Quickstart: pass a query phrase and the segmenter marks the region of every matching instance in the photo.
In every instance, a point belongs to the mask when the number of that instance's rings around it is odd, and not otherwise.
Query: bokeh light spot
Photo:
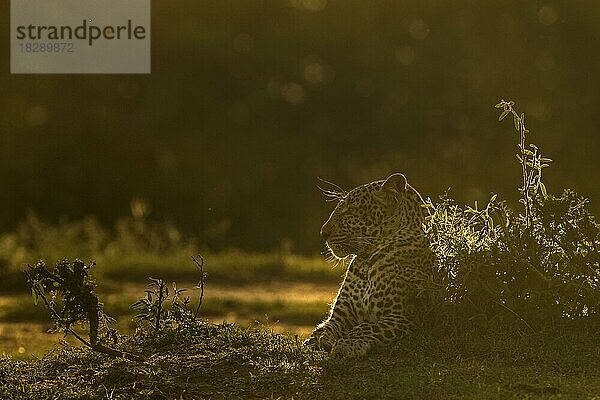
[[[322,83],[324,79],[324,70],[323,66],[319,63],[314,62],[309,64],[304,68],[303,72],[303,76],[305,80],[309,83],[316,84]]]
[[[283,88],[282,94],[285,100],[292,104],[299,104],[304,102],[306,94],[304,89],[301,85],[292,82],[285,85]]]
[[[335,76],[335,71],[331,66],[323,62],[318,55],[311,54],[303,58],[300,63],[300,68],[303,78],[307,83],[314,84],[324,84],[332,82]]]
[[[546,5],[541,7],[538,11],[538,19],[541,24],[547,26],[553,25],[559,18],[559,14],[557,10],[554,6],[550,5]]]
[[[408,30],[410,34],[413,39],[421,41],[426,39],[430,33],[430,29],[426,22],[422,19],[416,19],[409,23]]]

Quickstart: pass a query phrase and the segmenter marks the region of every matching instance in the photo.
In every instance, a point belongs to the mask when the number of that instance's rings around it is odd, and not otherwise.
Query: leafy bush
[[[517,157],[522,167],[523,186],[519,188],[523,213],[515,212],[506,201],[498,201],[495,194],[484,208],[461,207],[445,194],[436,205],[429,199],[427,206],[431,212],[424,227],[439,261],[435,276],[439,289],[437,294],[450,305],[444,309],[462,321],[504,319],[519,321],[518,327],[532,328],[564,318],[589,318],[600,314],[600,226],[587,208],[588,200],[568,188],[559,196],[549,195],[542,180],[542,171],[551,160],[543,157],[535,145],[526,145],[527,131],[523,114],[519,115],[513,109],[514,102],[502,102],[497,107],[503,109],[501,119],[512,114],[516,130],[520,133],[519,153]]]

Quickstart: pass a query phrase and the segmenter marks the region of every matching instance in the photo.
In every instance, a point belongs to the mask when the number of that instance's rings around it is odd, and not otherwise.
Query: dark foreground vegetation
[[[544,185],[542,173],[552,160],[542,156],[538,147],[527,143],[528,133],[523,114],[516,113],[513,102],[500,102],[501,119],[510,117],[519,135],[518,158],[522,171],[521,204],[517,210],[494,194],[484,207],[462,207],[447,196],[426,203],[430,213],[423,227],[439,260],[430,282],[413,299],[419,321],[414,333],[361,359],[331,360],[326,354],[302,347],[300,337],[292,334],[277,334],[266,328],[245,328],[237,324],[213,324],[206,321],[203,306],[205,271],[211,276],[211,260],[196,259],[198,285],[194,291],[183,292],[159,279],[153,279],[144,295],[131,305],[137,314],[132,333],[126,335],[114,328],[96,291],[90,263],[61,261],[53,269],[40,262],[26,270],[35,302],[46,307],[57,330],[79,337],[82,348],[63,343],[40,359],[18,360],[5,356],[0,365],[0,398],[20,399],[93,398],[125,399],[130,398],[182,399],[215,398],[449,399],[456,398],[476,399],[539,398],[592,399],[600,395],[600,225],[589,211],[587,199],[569,189],[555,196]],[[143,261],[144,247],[155,258],[179,256],[194,248],[175,240],[165,247],[160,231],[142,229],[144,221],[132,221],[130,227],[138,229],[99,241],[87,241],[106,261],[120,254],[113,249],[128,249]],[[242,253],[238,258],[241,281],[250,282],[254,270],[262,280],[272,271],[277,282],[300,278],[330,281],[336,275],[306,259],[293,257],[283,251],[273,256],[273,264]],[[217,281],[235,277],[235,269],[224,268],[226,257],[217,262]],[[123,273],[114,267],[103,270],[100,264],[96,279],[113,279]],[[51,251],[37,241],[31,241],[30,251]],[[190,261],[181,259],[175,271],[190,270]],[[15,237],[4,241],[15,248],[27,244]],[[120,235],[132,241],[115,239]]]
[[[143,355],[147,361],[141,362],[109,357],[89,350],[62,345],[40,359],[26,362],[4,358],[0,365],[0,399],[77,399],[81,398],[118,399],[141,398],[168,399],[236,398],[357,399],[506,399],[541,398],[590,399],[600,393],[600,354],[597,344],[600,337],[598,326],[553,325],[544,331],[533,334],[510,333],[494,330],[484,332],[471,330],[420,332],[364,359],[333,363],[323,354],[301,347],[299,338],[275,334],[255,329],[244,329],[232,324],[215,325],[199,322],[158,333],[136,333],[124,343],[124,347]]]

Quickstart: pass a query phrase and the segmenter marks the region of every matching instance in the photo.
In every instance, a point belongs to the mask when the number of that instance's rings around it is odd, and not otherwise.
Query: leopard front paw
[[[326,326],[321,326],[314,330],[311,334],[303,343],[303,345],[316,348],[321,350],[330,351],[335,340],[335,338],[331,330]]]
[[[358,340],[344,338],[336,341],[333,346],[329,356],[333,359],[344,359],[364,356],[368,350],[368,345]]]
[[[318,336],[311,334],[310,336],[303,341],[302,345],[304,346],[313,347],[317,347],[318,345]]]

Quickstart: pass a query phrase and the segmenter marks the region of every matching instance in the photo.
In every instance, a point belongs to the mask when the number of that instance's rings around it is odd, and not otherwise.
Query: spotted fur
[[[428,279],[433,263],[433,254],[422,230],[422,225],[426,213],[420,194],[409,185],[402,174],[396,173],[386,179],[359,186],[348,193],[340,195],[338,204],[321,229],[321,234],[332,254],[337,258],[351,258],[344,280],[326,320],[316,327],[304,344],[328,351],[335,357],[348,357],[361,356],[374,346],[388,342],[410,333],[413,326],[410,298]]]

